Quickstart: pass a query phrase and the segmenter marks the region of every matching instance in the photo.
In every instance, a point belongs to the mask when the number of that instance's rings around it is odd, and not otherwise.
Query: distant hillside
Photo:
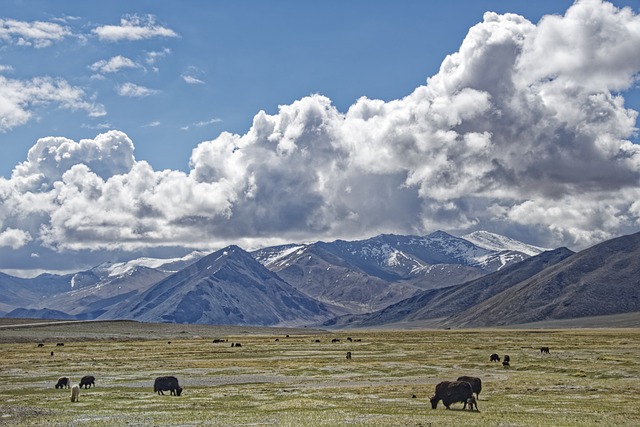
[[[498,271],[460,285],[425,291],[407,299],[376,312],[360,315],[345,315],[327,322],[323,326],[357,327],[381,325],[395,323],[417,322],[429,319],[443,319],[462,313],[495,296],[571,256],[573,252],[565,248],[561,248],[556,250],[543,253]]]
[[[75,317],[63,312],[57,310],[45,309],[30,309],[18,308],[5,315],[4,317],[9,318],[17,318],[21,319],[30,318],[44,319],[59,320],[75,320]]]
[[[30,306],[31,308],[42,309],[48,308],[58,310],[74,316],[78,319],[85,320],[95,319],[116,303],[140,294],[145,291],[151,286],[169,275],[169,273],[139,265],[135,265],[125,271],[119,271],[115,274],[110,274],[100,271],[103,266],[73,275],[72,289],[51,296]],[[82,280],[77,279],[82,276]]]
[[[524,281],[450,319],[448,323],[462,326],[491,326],[516,324],[558,319],[565,319],[625,313],[640,311],[640,232],[607,241],[582,251],[546,269]]]

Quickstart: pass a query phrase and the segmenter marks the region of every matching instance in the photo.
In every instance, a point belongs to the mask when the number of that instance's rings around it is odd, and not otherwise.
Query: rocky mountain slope
[[[80,319],[132,319],[151,322],[206,323],[232,325],[291,326],[323,324],[336,327],[360,327],[418,323],[441,327],[517,325],[523,323],[639,312],[640,233],[607,241],[576,254],[564,248],[540,253],[541,249],[497,235],[478,231],[460,239],[441,231],[425,236],[380,235],[363,241],[339,241],[272,247],[248,253],[235,245],[205,256],[200,252],[175,260],[138,259],[125,263],[105,263],[90,270],[66,276],[42,275],[32,279],[17,278],[0,273],[0,314],[46,318],[50,316]]]
[[[519,283],[564,260],[574,253],[564,247],[556,250],[546,252],[477,279],[459,285],[420,292],[414,296],[376,312],[359,315],[347,315],[335,318],[322,326],[349,327],[369,327],[397,323],[408,323],[433,319],[439,319],[434,324],[445,324],[450,317],[460,314],[497,295]]]
[[[140,295],[118,304],[100,316],[99,320],[114,319],[128,319],[141,321],[235,325],[290,326],[319,322],[334,315],[326,306],[302,294],[259,263],[248,253],[236,246],[230,246],[209,255],[159,282]]]
[[[565,319],[625,313],[640,311],[640,232],[632,235],[624,236],[604,242],[573,255],[564,260],[517,284],[450,319],[450,323],[462,326],[472,326],[507,325],[555,319]]]
[[[0,295],[10,296],[4,305],[8,311],[18,308],[28,308],[36,311],[30,312],[42,318],[58,318],[57,312],[63,312],[78,319],[95,319],[109,307],[118,302],[144,292],[148,287],[205,255],[200,252],[194,252],[181,258],[166,259],[150,258],[140,258],[125,262],[106,262],[88,270],[66,275],[42,275],[31,279],[0,277]]]
[[[339,240],[330,243],[320,242],[304,245],[289,245],[258,250],[252,253],[254,257],[297,289],[314,298],[344,308],[352,313],[364,313],[380,309],[409,297],[424,289],[440,288],[465,282],[521,261],[530,255],[511,249],[509,245],[525,248],[524,244],[499,236],[486,233],[484,237],[493,236],[495,241],[502,239],[502,248],[494,243],[491,248],[486,248],[438,230],[427,236],[380,235],[363,241],[347,241]],[[535,253],[536,249],[530,246],[527,251]]]

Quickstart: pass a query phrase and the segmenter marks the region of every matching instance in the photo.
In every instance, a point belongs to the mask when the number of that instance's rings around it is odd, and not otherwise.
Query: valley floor
[[[333,332],[315,330],[145,324],[130,322],[90,322],[0,329],[0,383],[0,426],[62,426],[87,424],[95,426],[416,426],[463,425],[486,426],[543,426],[640,425],[640,381],[640,328],[580,329],[387,330],[356,330]],[[462,410],[462,404],[453,404],[451,410],[445,410],[441,403],[433,410],[428,400],[439,381],[456,379],[460,375],[478,376],[484,381],[478,404],[480,412]],[[97,387],[81,390],[79,402],[71,404],[68,389],[54,389],[57,378],[66,375],[76,384],[82,375],[95,375]],[[176,375],[185,389],[181,397],[154,394],[153,378],[162,375]],[[511,368],[489,361],[490,353],[511,356]],[[541,346],[548,346],[551,354],[541,354]]]

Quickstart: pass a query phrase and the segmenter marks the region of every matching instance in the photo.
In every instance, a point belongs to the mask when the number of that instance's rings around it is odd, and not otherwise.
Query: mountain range
[[[440,231],[425,236],[379,235],[366,240],[322,242],[276,246],[248,252],[234,245],[209,254],[196,252],[179,259],[165,260],[142,258],[123,263],[105,263],[89,270],[68,275],[42,275],[28,280],[0,274],[0,313],[8,317],[67,318],[89,320],[129,319],[150,322],[195,323],[274,326],[374,327],[393,324],[404,325],[428,321],[430,325],[441,327],[503,326],[553,319],[568,319],[639,311],[640,233],[611,240],[577,253],[561,248],[549,251],[488,232],[477,232],[459,238]]]

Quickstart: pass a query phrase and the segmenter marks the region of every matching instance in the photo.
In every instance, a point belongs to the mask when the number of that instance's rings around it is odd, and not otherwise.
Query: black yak
[[[435,394],[430,400],[433,409],[437,409],[437,404],[441,399],[446,409],[449,409],[451,404],[457,402],[466,403],[468,399],[473,397],[473,392],[471,384],[465,381],[443,381],[436,385]]]
[[[500,360],[500,358],[498,354],[495,353],[490,355],[490,361],[493,362],[499,362]]]
[[[67,377],[60,377],[57,382],[55,386],[56,389],[70,388],[70,379]]]
[[[81,389],[84,385],[84,388],[89,388],[92,386],[96,387],[95,386],[95,377],[93,376],[88,375],[82,377],[79,385]]]
[[[164,395],[163,391],[170,391],[170,395],[180,396],[183,389],[178,383],[178,379],[174,376],[163,376],[155,378],[154,387],[154,391],[161,395]]]
[[[481,392],[482,388],[482,383],[480,378],[468,376],[462,376],[457,378],[457,381],[465,381],[471,384],[473,392],[475,393],[477,398],[479,399],[479,393]]]
[[[540,351],[542,355],[543,354],[545,353],[548,354],[550,353],[549,348],[549,347],[544,346],[546,347],[541,347]]]

